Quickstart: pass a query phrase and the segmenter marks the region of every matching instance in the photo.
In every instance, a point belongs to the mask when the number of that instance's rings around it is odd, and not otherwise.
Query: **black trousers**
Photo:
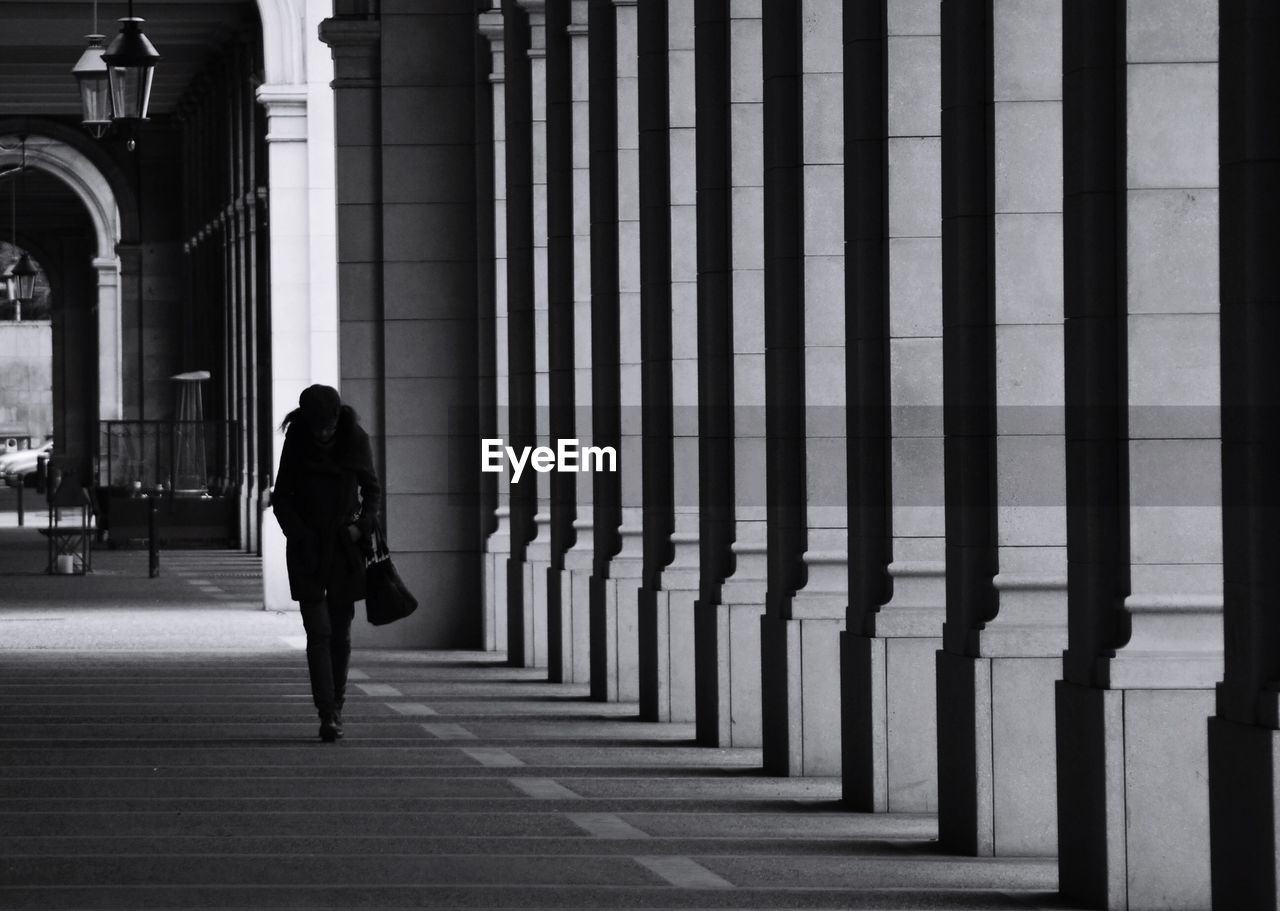
[[[314,703],[322,718],[343,707],[351,648],[350,630],[354,614],[354,604],[350,601],[327,600],[299,602],[307,641],[306,654]]]

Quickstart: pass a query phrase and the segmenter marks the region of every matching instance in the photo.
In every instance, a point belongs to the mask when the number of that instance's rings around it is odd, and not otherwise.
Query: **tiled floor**
[[[248,610],[238,598],[246,569],[240,558],[171,557],[165,590],[179,602],[132,608],[119,591],[95,604],[96,583],[31,609],[10,596],[1,601],[0,685],[0,909],[102,909],[645,908],[1058,908],[1053,861],[963,859],[939,853],[931,816],[849,814],[838,804],[838,780],[763,778],[758,751],[694,747],[692,725],[640,723],[634,706],[589,703],[584,686],[548,684],[542,672],[508,668],[500,656],[478,653],[357,652],[346,712],[347,738],[333,746],[318,743],[296,616]],[[39,579],[23,577],[29,591],[40,589]]]

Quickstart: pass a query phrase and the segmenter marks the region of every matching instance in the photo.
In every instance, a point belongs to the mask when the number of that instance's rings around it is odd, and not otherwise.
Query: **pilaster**
[[[1210,903],[1207,717],[1213,706],[1212,686],[1222,673],[1222,519],[1219,388],[1218,141],[1217,8],[1212,2],[1193,3],[1181,16],[1134,0],[1120,5],[1079,8],[1064,4],[1064,196],[1067,448],[1068,644],[1057,694],[1058,838],[1062,892],[1103,908],[1204,908]]]
[[[591,226],[590,221],[588,32],[586,0],[551,5],[547,12],[548,281],[549,285],[551,438],[576,438],[583,447],[593,445],[591,332]],[[548,647],[550,680],[562,682],[588,682],[590,678],[589,629],[589,583],[593,559],[593,481],[590,473],[552,475],[552,564],[548,571]]]
[[[761,618],[764,764],[769,773],[789,775],[833,775],[841,771],[838,632],[843,628],[848,589],[844,329],[844,213],[842,5],[806,0],[799,4],[764,4],[765,308],[769,502],[780,504],[770,514],[767,613]]]
[[[764,611],[767,584],[764,257],[763,80],[760,64],[763,37],[760,5],[742,0],[698,3],[697,48],[699,327],[702,540],[700,600],[695,607],[698,686],[698,741],[712,746],[758,746],[762,743],[760,618]]]
[[[604,296],[593,295],[599,308],[593,315],[597,371],[600,395],[595,400],[602,445],[616,445],[619,471],[603,492],[607,495],[597,515],[597,564],[591,583],[591,697],[607,701],[633,701],[639,697],[638,595],[643,572],[643,443],[641,378],[639,140],[637,47],[638,29],[636,0],[592,0],[589,10],[592,39],[592,169],[601,169],[599,186],[592,181],[593,288],[599,288]]]
[[[511,445],[517,449],[548,444],[548,374],[546,86],[545,10],[540,0],[509,0],[503,5],[506,55],[507,266]],[[551,564],[550,478],[546,473],[527,471],[519,482],[512,481],[513,548],[508,568],[508,660],[518,667],[545,667],[547,663],[547,571]]]
[[[1272,128],[1272,102],[1280,88],[1280,10],[1267,3],[1219,3],[1219,71],[1221,218],[1217,240],[1221,257],[1221,349],[1223,465],[1224,677],[1217,690],[1216,714],[1208,723],[1212,896],[1214,908],[1252,908],[1273,911],[1280,906],[1280,729],[1276,681],[1280,676],[1280,614],[1275,609],[1278,564],[1274,557],[1280,538],[1276,463],[1280,442],[1275,415],[1280,396],[1280,362],[1275,355],[1277,293],[1280,288],[1280,260],[1272,253],[1280,242],[1280,221],[1275,216],[1280,184],[1280,138]]]
[[[492,293],[492,323],[487,326],[482,322],[480,332],[491,332],[492,345],[494,416],[488,437],[505,440],[509,439],[509,349],[508,345],[506,225],[506,180],[505,47],[502,10],[496,7],[478,15],[478,31],[487,42],[490,53],[490,75],[492,148],[480,150],[489,159],[478,164],[492,173],[492,208],[490,225],[493,246]],[[504,471],[495,475],[494,508],[491,531],[485,537],[483,563],[482,641],[486,651],[506,650],[508,646],[507,570],[511,546],[511,503],[509,474]]]
[[[957,480],[948,490],[948,585],[944,649],[937,656],[939,802],[940,840],[952,850],[979,855],[1053,855],[1056,851],[1053,696],[1066,640],[1067,573],[1063,361],[1061,3],[1051,0],[1029,8],[998,4],[947,17],[943,27],[945,112],[955,131],[944,135],[944,173],[956,179],[943,184],[946,247],[943,260],[947,335],[948,477]],[[959,76],[989,69],[993,74],[989,87]],[[991,251],[984,264],[973,265],[975,249]],[[973,192],[987,174],[992,175],[986,194]]]
[[[851,568],[848,628],[842,640],[844,795],[849,804],[863,811],[931,812],[937,807],[934,654],[940,642],[944,599],[943,345],[939,3],[904,6],[890,2],[860,5],[846,26],[846,129],[851,197],[862,201],[845,209],[850,243],[848,312],[850,425]]]
[[[642,381],[644,450],[644,583],[639,594],[640,674],[640,714],[646,720],[693,721],[695,716],[694,603],[698,595],[697,326],[696,300],[697,260],[694,97],[686,90],[694,71],[694,4],[660,1],[639,6],[639,115],[640,133]]]

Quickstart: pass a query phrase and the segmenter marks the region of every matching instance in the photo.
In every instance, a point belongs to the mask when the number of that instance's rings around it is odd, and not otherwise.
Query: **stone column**
[[[864,811],[933,811],[936,806],[936,763],[934,662],[943,620],[944,591],[942,255],[941,220],[940,24],[938,3],[905,4],[863,3],[845,24],[847,134],[850,167],[847,221],[850,240],[849,346],[854,360],[849,375],[851,451],[849,460],[852,560],[848,624],[842,645],[844,794],[848,803]]]
[[[1218,261],[1217,6],[1209,0],[1181,4],[1176,15],[1165,5],[1128,0],[1118,15],[1114,4],[1064,4],[1064,231],[1069,639],[1056,699],[1060,878],[1063,894],[1098,908],[1207,908],[1210,902],[1207,718],[1213,709],[1212,687],[1222,674],[1222,535],[1220,499]]]
[[[592,34],[591,80],[592,198],[593,371],[598,445],[616,447],[618,472],[597,489],[596,559],[590,592],[591,694],[600,701],[631,701],[639,698],[637,604],[643,566],[642,517],[641,335],[639,253],[639,151],[637,81],[637,0],[591,0],[589,11]]]
[[[1276,610],[1278,523],[1277,518],[1280,442],[1280,360],[1275,355],[1277,292],[1280,288],[1280,222],[1275,216],[1280,197],[1280,136],[1275,131],[1273,101],[1280,92],[1280,8],[1266,2],[1220,3],[1220,74],[1221,274],[1225,667],[1214,716],[1209,723],[1210,803],[1213,905],[1218,908],[1254,908],[1274,911],[1280,904],[1280,866],[1277,862],[1278,768],[1280,713],[1275,682],[1280,676],[1280,617]]]
[[[415,0],[381,0],[379,18],[331,19],[321,33],[335,45],[340,250],[339,269],[343,363],[360,374],[343,376],[342,394],[361,412],[374,440],[375,457],[384,456],[385,521],[399,569],[410,589],[437,608],[383,629],[357,622],[353,634],[359,644],[407,647],[470,647],[480,642],[481,556],[477,399],[478,381],[476,135],[477,98],[487,69],[476,34],[475,5],[467,0],[439,0],[426,7]],[[343,54],[356,38],[369,31],[377,54]]]
[[[270,419],[272,428],[279,428],[286,414],[297,406],[299,392],[313,382],[338,383],[337,317],[331,312],[316,313],[311,297],[309,225],[310,202],[307,130],[307,100],[304,88],[264,85],[258,89],[258,99],[266,109],[268,173],[270,177],[269,214],[269,275],[272,315],[270,354],[272,369]],[[363,22],[345,22],[325,35],[334,47],[336,105],[377,105],[377,27]],[[262,548],[265,607],[274,610],[293,610],[285,567],[285,540],[276,522],[263,523]],[[376,138],[368,131],[351,131],[337,140],[360,155],[371,156]],[[349,243],[344,252],[349,258],[346,273],[358,272],[366,257]],[[284,435],[275,432],[272,465],[277,465]]]
[[[502,10],[499,6],[479,15],[479,32],[488,41],[491,54],[490,82],[492,118],[492,143],[490,167],[492,171],[493,292],[492,339],[494,415],[491,438],[509,441],[509,351],[508,347],[506,225],[506,174],[505,51]],[[504,470],[495,474],[495,509],[492,519],[493,529],[485,538],[483,564],[482,636],[485,650],[506,650],[508,643],[507,604],[507,564],[511,550],[510,501],[510,474]]]
[[[765,482],[765,375],[762,31],[760,5],[750,0],[699,0],[696,57],[699,256],[699,357],[702,525],[701,596],[695,608],[698,688],[698,741],[709,746],[759,746],[761,742],[761,626],[767,582],[767,520]]]
[[[694,77],[694,4],[649,0],[639,8],[642,317],[645,565],[644,584],[639,593],[640,715],[646,720],[691,721],[695,718],[694,657],[694,607],[699,585],[698,563],[697,260],[694,95],[687,90]]]
[[[587,0],[551,4],[547,11],[548,74],[548,210],[549,230],[548,265],[550,324],[551,431],[553,438],[576,438],[582,447],[592,446],[591,269],[589,98]],[[548,579],[549,676],[553,682],[588,682],[590,678],[589,627],[589,588],[594,551],[592,473],[582,471],[553,476],[553,562]]]
[[[510,411],[510,445],[518,451],[546,444],[549,440],[547,354],[546,90],[545,21],[542,0],[507,0],[503,7],[506,57],[508,320]],[[547,666],[547,571],[551,560],[549,475],[526,466],[520,481],[511,481],[513,538],[508,568],[508,661],[523,667]]]
[[[943,7],[944,315],[946,321],[947,607],[944,647],[937,655],[939,813],[941,841],[952,851],[983,855],[1052,855],[1056,853],[1053,694],[1066,641],[1066,574],[1065,446],[1063,436],[1061,3],[1057,0],[1020,4],[995,1]]]
[[[838,632],[843,628],[848,589],[846,469],[844,243],[842,3],[837,0],[767,0],[763,5],[764,119],[765,310],[769,501],[778,504],[770,513],[767,612],[761,619],[764,765],[770,773],[792,775],[832,775],[841,772]]]
[[[98,420],[119,420],[123,415],[121,332],[121,316],[119,290],[120,280],[120,261],[116,256],[96,256],[92,262],[97,282],[98,358]]]

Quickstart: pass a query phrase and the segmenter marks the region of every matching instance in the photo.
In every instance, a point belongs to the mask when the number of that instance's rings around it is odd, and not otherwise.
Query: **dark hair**
[[[343,403],[339,408],[338,433],[343,434],[359,424],[358,415],[352,406]],[[287,433],[292,425],[299,423],[305,424],[304,417],[304,409],[300,406],[295,408],[286,415],[281,425],[281,430]]]

